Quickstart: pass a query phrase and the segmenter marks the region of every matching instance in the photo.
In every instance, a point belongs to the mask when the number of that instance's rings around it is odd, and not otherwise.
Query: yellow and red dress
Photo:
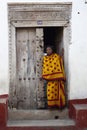
[[[48,81],[47,84],[47,101],[48,107],[56,107],[63,108],[61,107],[65,106],[65,93],[64,86],[65,76],[63,64],[62,58],[57,54],[55,53],[51,54],[53,55],[48,56],[44,56],[43,60],[43,64],[42,75],[43,79],[47,80]]]

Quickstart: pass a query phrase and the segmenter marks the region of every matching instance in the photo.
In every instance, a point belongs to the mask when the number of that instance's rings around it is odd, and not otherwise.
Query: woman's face
[[[47,47],[46,50],[47,55],[51,55],[53,52],[52,48],[51,47]]]

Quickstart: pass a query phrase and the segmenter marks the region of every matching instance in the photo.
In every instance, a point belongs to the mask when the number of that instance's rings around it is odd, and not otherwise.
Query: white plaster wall
[[[70,79],[70,99],[85,98],[87,98],[87,4],[84,3],[85,0],[73,0],[73,4],[72,17],[72,42],[71,40],[72,44],[70,45],[69,56],[69,63]],[[79,15],[78,13],[79,11]]]
[[[8,65],[9,61],[8,54],[8,29],[7,12],[7,3],[10,2],[72,2],[72,20],[71,18],[72,26],[71,26],[72,31],[71,38],[72,36],[71,43],[69,46],[69,98],[72,99],[87,98],[87,76],[86,78],[87,70],[87,59],[86,61],[87,53],[87,16],[87,4],[85,4],[85,0],[48,0],[49,1],[45,0],[0,0],[0,31],[1,29],[0,36],[0,94],[4,94],[9,93],[9,82]],[[79,15],[78,13],[79,11]]]

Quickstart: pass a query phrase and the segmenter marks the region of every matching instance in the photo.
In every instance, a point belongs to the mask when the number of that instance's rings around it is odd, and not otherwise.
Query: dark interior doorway
[[[50,44],[50,45],[54,45],[55,49],[56,52],[60,54],[61,52],[62,47],[63,49],[63,27],[44,27],[44,51],[45,53],[46,46]]]

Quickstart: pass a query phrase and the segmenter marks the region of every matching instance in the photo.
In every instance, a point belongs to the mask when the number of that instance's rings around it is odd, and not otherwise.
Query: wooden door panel
[[[17,101],[17,105],[18,109],[35,109],[38,107],[38,103],[41,108],[42,103],[41,98],[42,100],[43,90],[43,81],[40,80],[42,70],[42,66],[43,50],[43,29],[41,28],[35,29],[37,28],[19,28],[18,30],[17,28],[17,33],[16,50],[16,55],[17,63],[16,67],[17,67],[16,71],[17,76],[15,77],[17,77],[16,81],[17,79],[16,91],[18,99]]]
[[[36,85],[35,79],[36,81],[36,77],[35,68],[36,67],[35,60],[35,55],[36,57],[35,52],[36,52],[35,49],[36,48],[35,41],[35,28],[27,29],[23,29],[23,28],[21,29],[17,29],[17,48],[16,46],[17,54],[17,89],[16,87],[17,91],[16,90],[19,100],[18,98],[19,105],[18,103],[18,108],[22,108],[25,109],[29,108],[29,109],[33,108],[32,109],[36,107],[36,95],[34,91],[36,86],[35,83]]]

